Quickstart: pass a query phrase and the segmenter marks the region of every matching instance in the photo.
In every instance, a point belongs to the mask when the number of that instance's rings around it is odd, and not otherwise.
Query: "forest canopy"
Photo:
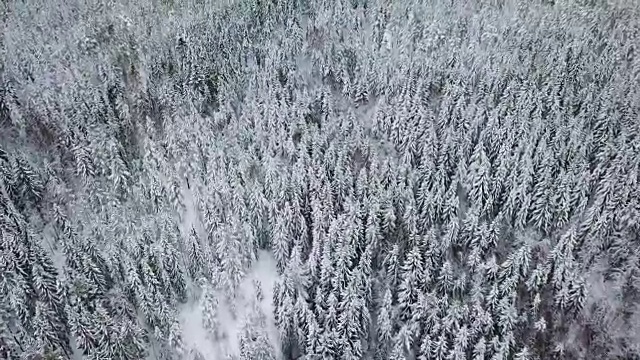
[[[640,359],[640,5],[635,1],[613,0],[402,0],[8,0],[0,5],[2,21],[0,80],[0,359],[340,359],[411,360]],[[231,342],[236,347],[214,352],[189,343],[181,313],[196,303],[203,337],[212,344]],[[273,287],[247,278],[262,256],[271,257],[277,272]],[[233,334],[224,328],[231,317],[242,323]]]

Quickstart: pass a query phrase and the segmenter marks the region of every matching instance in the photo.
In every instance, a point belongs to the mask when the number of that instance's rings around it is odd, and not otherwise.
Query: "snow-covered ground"
[[[279,353],[279,342],[277,329],[274,322],[272,301],[273,297],[273,287],[277,279],[276,262],[268,251],[260,251],[257,260],[253,265],[239,287],[235,306],[237,314],[235,318],[231,315],[231,311],[225,302],[223,294],[219,294],[219,319],[222,333],[227,335],[222,341],[214,342],[208,337],[202,321],[203,317],[201,303],[202,299],[192,301],[181,308],[180,319],[183,332],[183,340],[188,351],[192,349],[196,350],[204,356],[205,360],[224,360],[228,354],[239,355],[239,336],[246,318],[252,308],[251,301],[256,298],[254,281],[259,282],[263,293],[263,299],[259,304],[262,311],[266,316],[269,337],[275,349]],[[182,222],[182,228],[183,236],[188,236],[192,227],[201,232],[202,230],[194,197],[191,191],[185,187],[183,193],[186,209]]]
[[[279,348],[278,344],[277,331],[272,314],[272,297],[273,285],[277,278],[275,262],[271,255],[265,251],[261,251],[258,260],[241,284],[236,307],[238,316],[234,320],[227,306],[222,299],[222,294],[219,303],[220,309],[219,313],[222,331],[227,334],[227,338],[218,343],[214,343],[207,337],[207,333],[203,326],[201,308],[199,302],[193,302],[183,307],[180,317],[183,333],[183,339],[187,348],[198,350],[208,360],[220,360],[225,359],[226,354],[239,354],[239,346],[238,339],[246,316],[251,309],[250,301],[255,297],[254,279],[261,283],[264,297],[260,304],[261,309],[267,317],[267,324],[270,338],[275,349]]]

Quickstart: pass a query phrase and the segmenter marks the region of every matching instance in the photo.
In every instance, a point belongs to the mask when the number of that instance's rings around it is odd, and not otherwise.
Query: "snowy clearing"
[[[270,340],[277,350],[279,342],[277,331],[272,314],[272,298],[273,286],[277,278],[277,274],[274,260],[268,252],[261,250],[258,260],[242,283],[239,289],[238,302],[236,306],[239,315],[234,320],[227,306],[221,299],[220,304],[220,320],[223,332],[227,334],[225,341],[216,343],[209,339],[202,323],[203,316],[199,302],[192,302],[182,308],[180,317],[186,349],[196,349],[208,360],[215,360],[224,359],[227,354],[239,355],[239,344],[238,340],[241,328],[250,307],[248,300],[255,298],[255,289],[253,285],[253,280],[258,280],[263,290],[264,298],[260,304],[261,310],[266,314]]]

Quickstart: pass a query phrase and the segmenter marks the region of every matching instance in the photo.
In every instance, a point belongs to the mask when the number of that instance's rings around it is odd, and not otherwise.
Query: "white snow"
[[[206,360],[224,360],[227,354],[239,355],[239,337],[245,317],[251,309],[251,302],[255,297],[255,289],[253,285],[253,280],[257,280],[261,285],[264,297],[260,304],[261,309],[267,317],[267,328],[270,338],[279,359],[279,342],[277,329],[274,322],[272,301],[273,297],[273,287],[278,276],[275,261],[269,251],[260,251],[257,259],[239,287],[235,305],[238,317],[233,318],[223,295],[219,296],[219,318],[223,333],[228,334],[223,340],[215,342],[208,338],[207,332],[203,326],[200,300],[192,300],[180,309],[180,318],[183,334],[183,340],[188,354],[191,349],[198,350]],[[192,226],[200,232],[202,231],[194,194],[184,186],[183,191],[186,211],[182,219],[182,236],[189,236],[189,232]]]
[[[279,345],[277,329],[274,322],[272,308],[272,300],[273,286],[278,276],[276,271],[275,262],[271,255],[265,251],[261,251],[258,259],[240,286],[236,306],[238,317],[234,320],[226,303],[220,298],[220,321],[223,331],[227,335],[226,339],[216,343],[207,338],[206,331],[202,324],[202,315],[199,302],[192,302],[182,308],[180,318],[183,331],[183,339],[188,349],[196,349],[205,356],[206,360],[223,360],[227,354],[239,354],[238,337],[247,312],[251,309],[250,302],[255,296],[255,290],[251,282],[255,279],[260,282],[265,297],[260,304],[261,309],[267,317],[267,323],[270,339],[275,349],[279,351]]]

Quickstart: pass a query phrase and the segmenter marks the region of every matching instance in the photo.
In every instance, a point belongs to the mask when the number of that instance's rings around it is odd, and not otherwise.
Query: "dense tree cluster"
[[[640,357],[640,95],[640,7],[632,1],[410,0],[267,1],[263,0],[149,0],[133,2],[114,0],[13,0],[1,5],[3,24],[0,111],[0,358],[179,359],[218,358],[186,347],[179,317],[180,305],[199,299],[203,328],[211,343],[227,336],[219,319],[222,304],[235,316],[241,282],[262,248],[272,252],[280,276],[273,291],[273,315],[258,306],[264,295],[259,285],[239,335],[236,359],[409,359],[635,359]],[[273,316],[279,334],[269,337],[267,317]]]

